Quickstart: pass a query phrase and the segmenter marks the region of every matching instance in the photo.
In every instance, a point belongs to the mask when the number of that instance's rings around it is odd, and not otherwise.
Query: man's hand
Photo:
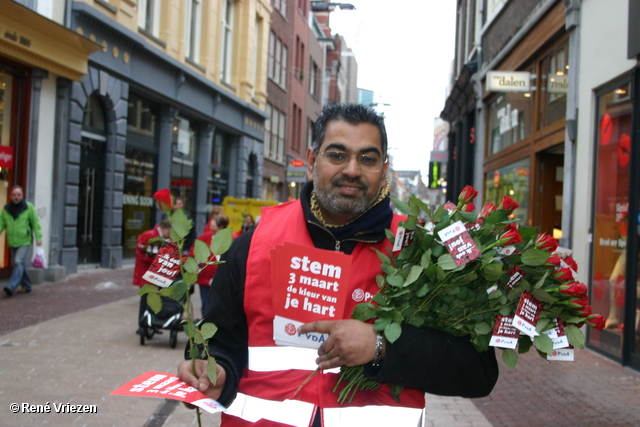
[[[334,321],[317,321],[300,326],[297,332],[302,333],[316,332],[329,334],[329,338],[318,349],[319,357],[315,360],[320,369],[329,369],[342,366],[358,366],[372,361],[376,351],[376,333],[372,325],[356,320],[349,319]]]
[[[216,400],[220,397],[223,388],[226,381],[226,372],[223,367],[218,364],[216,365],[217,381],[215,385],[212,384],[207,375],[207,361],[198,359],[193,362],[191,360],[187,360],[181,363],[178,368],[178,375],[180,380],[204,393],[210,398]],[[192,363],[195,363],[195,376],[192,371]]]

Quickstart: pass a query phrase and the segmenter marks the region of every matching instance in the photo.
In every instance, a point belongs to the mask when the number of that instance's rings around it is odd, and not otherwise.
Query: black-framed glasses
[[[357,154],[350,154],[349,152],[337,150],[327,150],[329,151],[319,152],[329,163],[335,166],[339,166],[344,167],[350,162],[352,158],[355,158],[361,170],[369,172],[377,172],[381,170],[383,164],[387,162],[386,156],[384,159],[375,153]]]

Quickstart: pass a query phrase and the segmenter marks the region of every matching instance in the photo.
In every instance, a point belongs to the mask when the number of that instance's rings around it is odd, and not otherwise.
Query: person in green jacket
[[[33,234],[35,232],[36,242],[39,247],[42,243],[42,229],[35,208],[33,204],[24,200],[24,193],[22,187],[15,185],[11,191],[11,201],[5,205],[0,214],[0,232],[6,229],[6,235],[12,258],[13,264],[13,270],[8,285],[3,288],[8,297],[12,296],[18,286],[21,285],[25,293],[31,292],[32,283],[26,271],[25,260],[28,252],[32,244]]]

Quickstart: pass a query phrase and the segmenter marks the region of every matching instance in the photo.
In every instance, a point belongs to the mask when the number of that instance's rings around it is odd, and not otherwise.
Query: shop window
[[[507,92],[499,95],[489,106],[489,128],[488,151],[489,155],[494,154],[522,140],[530,135],[531,125],[531,113],[533,109],[533,98],[530,92]]]
[[[233,0],[226,0],[224,3],[224,9],[222,14],[221,31],[220,61],[221,73],[220,79],[224,82],[231,83],[232,63],[233,56],[234,20],[234,12],[235,4]]]
[[[194,183],[197,153],[197,131],[188,119],[177,117],[174,121],[172,137],[171,189],[173,196],[183,198],[185,211],[191,211],[194,207]]]
[[[128,258],[134,257],[138,235],[152,227],[155,221],[153,217],[154,207],[153,193],[154,191],[156,155],[127,146],[125,158],[125,181],[123,199],[123,257]]]
[[[530,186],[530,173],[529,158],[527,158],[489,172],[485,175],[485,202],[498,206],[502,200],[504,196],[508,196],[520,205],[512,214],[512,218],[517,219],[520,225],[526,225],[528,220],[528,205]]]
[[[201,0],[190,0],[185,3],[185,28],[184,41],[185,58],[190,61],[196,64],[200,62],[200,47],[202,18],[202,4]]]
[[[127,130],[127,144],[134,144],[151,148],[155,147],[157,143],[155,140],[155,132],[157,116],[149,102],[131,93],[128,103]]]
[[[589,343],[607,352],[620,356],[622,352],[622,333],[623,329],[625,290],[627,283],[625,275],[630,179],[631,124],[632,108],[629,82],[626,81],[598,94],[597,103],[597,120],[595,172],[594,206],[592,256],[591,304],[594,312],[601,313],[607,318],[604,331],[591,329],[589,333]],[[634,287],[637,280],[632,280]]]
[[[123,195],[123,231],[122,236],[123,254],[124,258],[131,258],[135,256],[135,250],[138,234],[150,229],[155,224],[153,194],[155,190],[157,157],[159,143],[155,132],[157,120],[156,109],[146,100],[130,92],[128,103],[127,129],[125,161],[125,181]]]
[[[144,32],[156,38],[159,36],[160,8],[160,2],[157,0],[138,0],[138,27]]]
[[[566,106],[568,83],[568,44],[565,42],[553,51],[541,61],[540,71],[541,77],[540,91],[541,95],[540,106],[540,111],[538,123],[538,129],[541,129],[561,119],[565,118],[566,114]]]
[[[216,205],[222,204],[223,200],[228,195],[230,156],[230,150],[232,142],[232,137],[226,133],[217,131],[214,137],[210,173],[207,186],[207,207],[209,208]]]

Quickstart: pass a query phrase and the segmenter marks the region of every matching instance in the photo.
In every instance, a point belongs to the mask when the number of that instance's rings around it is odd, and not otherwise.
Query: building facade
[[[640,369],[638,281],[625,279],[638,276],[637,226],[639,193],[636,185],[639,157],[637,151],[637,116],[636,81],[640,39],[635,32],[640,14],[640,2],[633,0],[607,5],[594,0],[536,1],[512,0],[485,1],[459,0],[456,51],[450,93],[441,116],[450,122],[448,180],[459,189],[469,183],[480,190],[483,202],[497,203],[507,194],[521,204],[515,213],[521,224],[535,226],[540,231],[554,236],[562,247],[569,248],[580,267],[578,280],[588,284],[593,310],[608,317],[604,331],[587,330],[587,346],[635,369]],[[465,175],[470,155],[474,173]]]
[[[58,226],[61,218],[57,209],[63,197],[55,192],[52,184],[62,172],[55,160],[60,159],[59,144],[59,131],[68,112],[68,107],[60,104],[60,98],[65,88],[82,81],[88,70],[89,55],[100,50],[101,46],[88,38],[65,27],[65,13],[64,2],[40,2],[40,9],[33,10],[23,5],[30,2],[15,2],[11,0],[0,0],[0,181],[0,197],[3,207],[13,186],[18,184],[24,188],[25,198],[36,206],[43,231],[43,245],[49,260],[49,268],[44,272],[40,270],[31,272],[34,283],[43,280],[58,280],[66,273],[60,262],[60,247],[55,243],[60,237]],[[4,233],[0,242],[0,275],[7,277],[11,272],[9,254]]]

